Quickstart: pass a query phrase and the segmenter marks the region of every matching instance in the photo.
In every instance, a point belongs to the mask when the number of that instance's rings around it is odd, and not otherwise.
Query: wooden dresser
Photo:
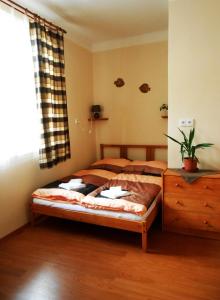
[[[192,183],[188,183],[183,179],[179,173],[169,168],[163,175],[163,230],[203,237],[215,238],[220,239],[220,172],[217,174],[213,172],[213,175],[206,175],[197,179]]]

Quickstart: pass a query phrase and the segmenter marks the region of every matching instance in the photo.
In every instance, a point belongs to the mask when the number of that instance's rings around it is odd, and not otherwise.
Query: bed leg
[[[142,234],[142,250],[145,252],[147,252],[147,234],[146,225],[145,227],[143,223]]]

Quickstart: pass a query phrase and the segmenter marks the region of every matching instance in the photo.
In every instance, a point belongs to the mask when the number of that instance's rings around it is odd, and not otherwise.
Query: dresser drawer
[[[193,195],[194,194],[211,196],[215,195],[220,196],[220,179],[218,178],[219,179],[206,178],[202,177],[198,179],[192,183],[188,183],[180,176],[165,176],[164,179],[164,191],[168,193],[177,193]]]
[[[199,213],[182,211],[178,210],[174,210],[167,207],[165,209],[164,207],[163,221],[163,225],[164,229],[172,230],[181,232],[181,229],[185,229],[190,230],[190,229],[195,230],[218,232],[220,231],[220,215],[215,214],[211,214]]]
[[[168,208],[176,210],[186,211],[190,211],[215,214],[219,214],[220,216],[220,196],[201,196],[194,193],[190,195],[185,195],[183,192],[182,194],[176,193],[166,193],[165,191],[163,202],[164,208]]]

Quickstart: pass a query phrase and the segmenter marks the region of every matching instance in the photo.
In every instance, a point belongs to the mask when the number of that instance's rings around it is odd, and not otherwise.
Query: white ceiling
[[[140,38],[141,40],[154,32],[158,34],[166,32],[168,27],[168,0],[31,0],[14,0],[23,6],[63,28],[67,31],[67,35],[77,43],[92,50],[105,43],[125,40],[134,42]]]

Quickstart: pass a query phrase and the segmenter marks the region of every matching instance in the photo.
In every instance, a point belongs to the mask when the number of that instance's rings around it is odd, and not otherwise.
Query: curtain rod
[[[39,19],[43,21],[46,25],[46,26],[50,27],[54,29],[57,29],[63,32],[64,33],[66,33],[66,31],[60,27],[45,19],[36,14],[24,7],[10,0],[0,0],[0,2],[1,2],[13,8],[21,13],[25,14],[28,17],[34,20]]]

